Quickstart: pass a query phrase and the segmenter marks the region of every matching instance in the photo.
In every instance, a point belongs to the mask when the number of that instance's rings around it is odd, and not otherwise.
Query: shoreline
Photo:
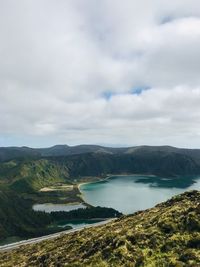
[[[154,178],[158,177],[157,175],[151,174],[137,174],[135,173],[131,174],[124,173],[122,174],[108,174],[104,176],[92,176],[82,177],[78,183],[78,181],[74,182],[74,184],[70,185],[77,189],[77,191],[78,191],[76,195],[77,199],[78,200],[74,202],[56,203],[51,202],[47,203],[34,203],[34,205],[41,204],[55,204],[61,205],[59,204],[68,205],[77,205],[81,204],[85,206],[86,207],[94,207],[85,200],[84,195],[84,194],[81,190],[81,186],[93,183],[97,183],[106,181],[114,177],[133,176],[133,177],[140,176],[146,176]],[[165,178],[163,177],[162,179],[166,180],[171,178]]]
[[[113,177],[133,176],[142,176],[157,177],[156,175],[150,174],[138,174],[134,173],[132,174],[128,173],[114,174],[110,173],[100,176],[89,176],[83,177],[79,180],[83,180],[79,182],[78,181],[71,185],[71,187],[73,187],[77,189],[78,191],[76,195],[77,199],[75,202],[71,202],[59,203],[48,202],[49,205],[50,204],[56,204],[61,205],[59,204],[68,205],[76,205],[81,204],[85,206],[86,207],[94,207],[86,201],[84,197],[84,195],[81,190],[81,186],[87,184],[103,182],[108,180],[112,178]],[[41,204],[47,204],[47,203],[34,203],[34,205]],[[62,191],[64,191],[63,189]]]
[[[130,176],[144,176],[157,177],[156,175],[150,174],[129,174],[123,173],[125,174],[111,174],[105,175],[107,176],[103,178],[99,176],[95,177],[100,179],[98,180],[83,182],[77,184],[77,188],[79,189],[80,192],[80,187],[85,184],[95,183],[102,182],[108,180],[113,177],[117,177]]]
[[[80,187],[83,185],[93,183],[97,183],[102,182],[108,180],[113,177],[117,177],[130,176],[144,176],[155,177],[155,178],[159,176],[152,174],[140,174],[142,173],[138,174],[136,173],[130,174],[124,173],[122,174],[109,174],[105,175],[105,177],[101,176],[103,177],[97,176],[95,177],[97,180],[81,182],[76,184],[77,187],[80,193],[79,197],[81,198],[83,202],[80,202],[84,205],[85,204],[87,206],[91,206],[89,207],[93,206],[91,205],[85,201],[83,193],[81,191]],[[92,178],[91,176],[90,178]]]
[[[93,181],[83,182],[77,184],[77,187],[80,193],[79,197],[82,199],[84,205],[85,204],[87,205],[85,206],[93,207],[93,206],[85,201],[83,193],[81,191],[80,187],[83,185],[92,183],[96,183],[108,180],[111,176],[106,176],[106,177],[102,179],[100,177],[96,177],[100,179],[100,180]]]
[[[131,173],[115,174],[110,173],[100,176],[90,176],[82,177],[80,182],[77,181],[70,185],[71,187],[76,188],[78,192],[77,191],[76,198],[77,198],[75,202],[72,201],[68,202],[56,203],[52,202],[44,203],[34,203],[34,205],[32,206],[39,204],[53,204],[58,205],[62,204],[67,206],[70,205],[76,205],[81,204],[85,206],[86,207],[94,207],[86,201],[84,197],[84,195],[81,190],[81,186],[86,184],[103,182],[108,180],[112,178],[113,177],[132,176],[144,176],[145,174],[135,174],[137,173],[129,174]],[[152,177],[156,177],[156,175],[148,174],[145,175],[147,175]],[[66,190],[61,190],[64,191]],[[66,191],[68,191],[67,189]]]
[[[113,177],[131,176],[142,176],[145,174],[127,174],[123,173],[125,174],[108,174],[104,177],[96,176],[96,177],[98,180],[89,181],[81,182],[77,184],[76,185],[80,194],[79,196],[83,202],[79,203],[81,204],[81,203],[87,207],[93,207],[93,206],[85,201],[83,193],[81,191],[80,187],[83,185],[93,183],[97,183],[102,182],[108,180]],[[147,176],[156,177],[156,175],[155,175],[150,174]]]

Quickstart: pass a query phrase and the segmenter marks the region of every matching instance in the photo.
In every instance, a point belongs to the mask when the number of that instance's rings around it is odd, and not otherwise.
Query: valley
[[[30,238],[64,230],[63,225],[67,229],[90,223],[98,219],[105,219],[121,215],[121,213],[128,214],[143,209],[150,208],[155,204],[190,188],[198,189],[199,185],[196,180],[200,174],[200,155],[198,150],[185,150],[169,147],[142,147],[113,149],[96,146],[80,146],[73,148],[58,146],[44,150],[25,148],[0,148],[0,195],[1,199],[0,206],[0,239],[1,245],[16,240]],[[93,190],[96,185],[104,187],[105,191]],[[147,196],[146,204],[138,197],[144,194]],[[95,208],[97,206],[105,207],[101,209]],[[108,191],[108,187],[113,189]]]

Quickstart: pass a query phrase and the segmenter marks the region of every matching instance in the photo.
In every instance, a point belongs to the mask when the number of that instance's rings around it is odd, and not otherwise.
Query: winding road
[[[52,234],[39,237],[30,239],[24,240],[17,242],[1,246],[0,247],[0,252],[10,251],[9,250],[20,248],[18,247],[22,246],[32,244],[51,239],[56,238],[64,234],[68,234],[82,230],[86,228],[90,228],[99,226],[104,225],[114,220],[114,218],[113,218],[111,219],[110,219],[95,223],[78,228],[69,230],[67,230]]]

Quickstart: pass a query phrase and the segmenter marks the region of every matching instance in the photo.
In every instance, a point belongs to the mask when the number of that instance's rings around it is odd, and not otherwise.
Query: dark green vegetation
[[[0,240],[3,244],[7,239],[14,236],[21,239],[40,236],[52,233],[63,230],[65,230],[55,226],[61,221],[70,223],[71,220],[87,219],[100,218],[102,219],[115,217],[119,217],[121,214],[115,210],[110,208],[94,207],[83,209],[78,209],[73,211],[65,212],[53,212],[49,214],[42,212],[36,212],[31,209],[32,202],[28,200],[24,201],[24,199],[20,197],[12,191],[4,190],[4,192],[0,191]],[[71,229],[68,226],[64,229]],[[50,226],[54,224],[54,227]]]
[[[0,147],[0,161],[7,161],[12,159],[21,158],[45,157],[60,156],[65,156],[82,154],[91,153],[117,154],[136,154],[140,153],[144,154],[147,152],[153,153],[158,151],[170,154],[171,153],[176,153],[189,156],[193,158],[200,159],[200,149],[184,149],[168,146],[142,146],[118,148],[105,147],[96,145],[80,145],[76,146],[60,145],[56,145],[49,148],[40,148],[18,147]]]
[[[51,216],[42,212],[36,212],[32,210],[32,205],[35,203],[60,203],[83,202],[80,197],[80,193],[76,185],[73,186],[71,190],[67,190],[43,192],[38,191],[45,186],[59,185],[64,183],[70,185],[74,182],[69,176],[67,167],[62,163],[44,159],[19,159],[1,163],[0,166],[0,241],[3,241],[8,238],[15,236],[22,238],[26,238],[43,235],[60,230],[59,228],[49,228],[48,225],[55,224],[56,219],[68,220],[71,218],[71,213],[61,213],[60,218],[58,218],[58,214],[56,213],[56,218],[52,214]],[[94,209],[84,211],[78,210],[84,219],[89,214],[90,219],[94,215],[103,218],[111,217],[116,213],[106,208],[105,208],[104,209],[95,211]],[[76,215],[74,219],[77,219],[77,213]]]
[[[200,265],[200,192],[196,191],[191,191],[175,197],[148,210],[138,212],[132,215],[122,217],[106,225],[88,229],[62,236],[53,240],[49,240],[36,244],[21,247],[10,252],[5,252],[0,254],[0,265],[5,267],[14,266],[63,266],[74,267],[82,266],[93,267],[124,266],[153,267],[157,266],[162,267],[179,267],[183,266],[188,267],[196,267]]]
[[[12,191],[8,191],[7,189],[0,191],[0,240],[3,240],[10,236],[18,236],[22,238],[27,236],[30,237],[44,234],[50,232],[46,230],[46,225],[51,223],[51,219],[44,214],[45,213],[39,212],[33,212],[30,208],[30,203],[27,201],[25,201]]]
[[[72,187],[74,189],[67,192],[63,191],[41,192],[39,190],[44,187],[48,186],[57,185],[65,183],[70,185],[73,181],[69,179],[68,170],[62,163],[52,162],[51,160],[43,159],[31,159],[27,160],[21,159],[0,163],[0,188],[8,188],[18,194],[18,196],[31,200],[38,203],[51,202],[55,203],[57,202],[61,203],[74,202],[82,202],[79,196],[80,193],[76,186]]]
[[[174,179],[173,177],[165,179],[164,179],[160,177],[152,176],[153,177],[150,176],[143,178],[141,178],[138,179],[134,182],[138,183],[142,183],[151,184],[151,187],[164,188],[179,188],[183,189],[188,188],[192,183],[193,185],[194,179],[193,181],[192,177],[184,176]]]
[[[89,219],[98,218],[100,219],[119,217],[123,214],[111,208],[95,207],[88,207],[84,209],[81,208],[67,212],[53,212],[49,215],[53,217],[51,218],[57,221],[62,220],[67,220],[69,221],[72,220]]]

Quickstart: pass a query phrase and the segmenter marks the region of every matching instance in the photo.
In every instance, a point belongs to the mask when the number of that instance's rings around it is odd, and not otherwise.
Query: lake
[[[139,210],[142,210],[153,207],[154,205],[167,200],[168,199],[177,194],[179,194],[185,191],[195,189],[200,189],[200,179],[198,178],[193,179],[189,177],[173,178],[163,178],[151,176],[137,175],[131,176],[113,176],[108,179],[103,181],[83,184],[79,187],[85,201],[90,204],[94,206],[110,207],[115,209],[125,214],[129,214]]]
[[[187,190],[200,189],[200,178],[191,179],[191,177],[169,178],[163,178],[154,176],[140,175],[135,175],[129,176],[123,175],[125,176],[113,176],[106,180],[96,182],[81,184],[80,190],[85,201],[93,206],[111,207],[125,214],[129,214],[139,210],[142,210],[153,207],[155,205]],[[64,204],[57,204],[45,203],[43,204],[35,204],[32,208],[36,211],[44,211],[49,213],[56,211],[69,211],[80,208],[85,208],[84,204],[76,204],[72,205]]]
[[[48,213],[53,212],[64,211],[69,212],[67,211],[75,210],[81,208],[86,208],[86,206],[82,204],[71,204],[73,205],[67,204],[55,204],[49,203],[45,203],[43,204],[37,204],[33,205],[33,210],[38,211],[44,211]]]

